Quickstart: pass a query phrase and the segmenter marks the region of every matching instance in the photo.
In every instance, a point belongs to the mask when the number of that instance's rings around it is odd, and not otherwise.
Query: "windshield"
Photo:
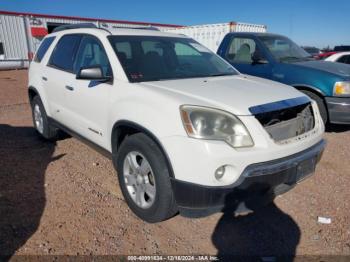
[[[163,80],[213,76],[234,75],[239,73],[229,64],[215,54],[192,39],[186,38],[150,36],[109,36],[108,38],[122,65],[128,77],[130,82],[158,81]]]
[[[289,39],[285,37],[281,36],[260,36],[259,38],[272,54],[275,58],[281,62],[293,62],[307,60],[311,60],[310,58],[310,54]]]

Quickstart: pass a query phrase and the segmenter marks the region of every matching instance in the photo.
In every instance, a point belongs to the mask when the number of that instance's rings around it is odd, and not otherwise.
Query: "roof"
[[[124,28],[109,29],[107,30],[103,28],[88,28],[85,27],[81,28],[76,28],[67,30],[63,30],[56,32],[51,33],[46,36],[61,36],[67,34],[73,34],[80,33],[85,34],[83,33],[92,34],[98,36],[107,36],[111,35],[111,36],[115,35],[128,36],[150,36],[169,37],[188,38],[188,36],[177,34],[159,31],[151,30],[140,29]]]
[[[108,30],[111,34],[112,35],[122,35],[127,36],[125,35],[136,36],[152,36],[169,37],[188,38],[190,38],[189,37],[185,35],[167,32],[158,31],[152,30],[139,29],[125,28],[115,28],[117,29],[112,29]]]
[[[247,36],[251,35],[258,36],[270,36],[281,37],[285,37],[285,36],[277,34],[270,33],[258,32],[231,32],[230,34],[240,35]]]
[[[102,19],[98,18],[90,18],[75,16],[66,16],[56,15],[40,14],[36,13],[18,12],[0,10],[0,14],[4,15],[23,16],[28,16],[42,18],[64,19],[76,20],[91,21],[96,21],[110,23],[119,23],[123,24],[140,25],[147,25],[163,27],[184,27],[181,25],[167,24],[148,22],[127,21],[123,20]]]

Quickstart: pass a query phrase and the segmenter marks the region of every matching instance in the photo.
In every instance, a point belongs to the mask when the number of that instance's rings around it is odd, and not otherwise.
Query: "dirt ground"
[[[179,216],[158,224],[148,224],[135,217],[128,208],[120,191],[116,175],[111,162],[74,138],[64,138],[54,144],[40,140],[32,127],[31,115],[27,97],[27,70],[0,72],[0,254],[22,254],[33,255],[50,254],[61,255],[92,254],[96,255],[109,254],[139,255],[144,254],[170,254],[174,255],[207,254],[217,255],[226,254],[267,256],[276,255],[350,255],[350,127],[332,126],[325,136],[328,142],[326,150],[314,176],[303,182],[291,191],[277,198],[273,204],[253,214],[237,217],[219,213],[202,219],[190,219]],[[317,222],[318,216],[331,217],[331,224],[321,224]]]

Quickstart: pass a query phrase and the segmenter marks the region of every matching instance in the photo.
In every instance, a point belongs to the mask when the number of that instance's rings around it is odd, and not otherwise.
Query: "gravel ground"
[[[42,255],[41,254],[69,255],[84,254],[170,254],[174,255],[203,254],[236,254],[265,256],[276,255],[350,255],[350,150],[350,127],[332,126],[325,136],[328,142],[326,150],[314,176],[303,182],[291,191],[277,198],[273,204],[253,214],[236,217],[230,214],[216,214],[202,219],[190,219],[179,216],[158,224],[148,224],[135,217],[128,208],[119,189],[117,178],[111,162],[74,138],[63,138],[55,143],[46,142],[38,138],[32,126],[30,109],[27,97],[27,70],[0,72],[0,254]],[[321,224],[316,221],[318,216],[331,217],[331,224]]]

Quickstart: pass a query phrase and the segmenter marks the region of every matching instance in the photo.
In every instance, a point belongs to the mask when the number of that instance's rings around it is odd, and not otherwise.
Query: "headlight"
[[[333,89],[333,95],[336,96],[350,96],[350,82],[336,82]]]
[[[187,134],[191,137],[200,139],[217,140],[221,140],[236,148],[241,147],[250,147],[254,145],[252,138],[244,125],[237,117],[224,111],[205,107],[184,105],[180,108],[182,120]]]

